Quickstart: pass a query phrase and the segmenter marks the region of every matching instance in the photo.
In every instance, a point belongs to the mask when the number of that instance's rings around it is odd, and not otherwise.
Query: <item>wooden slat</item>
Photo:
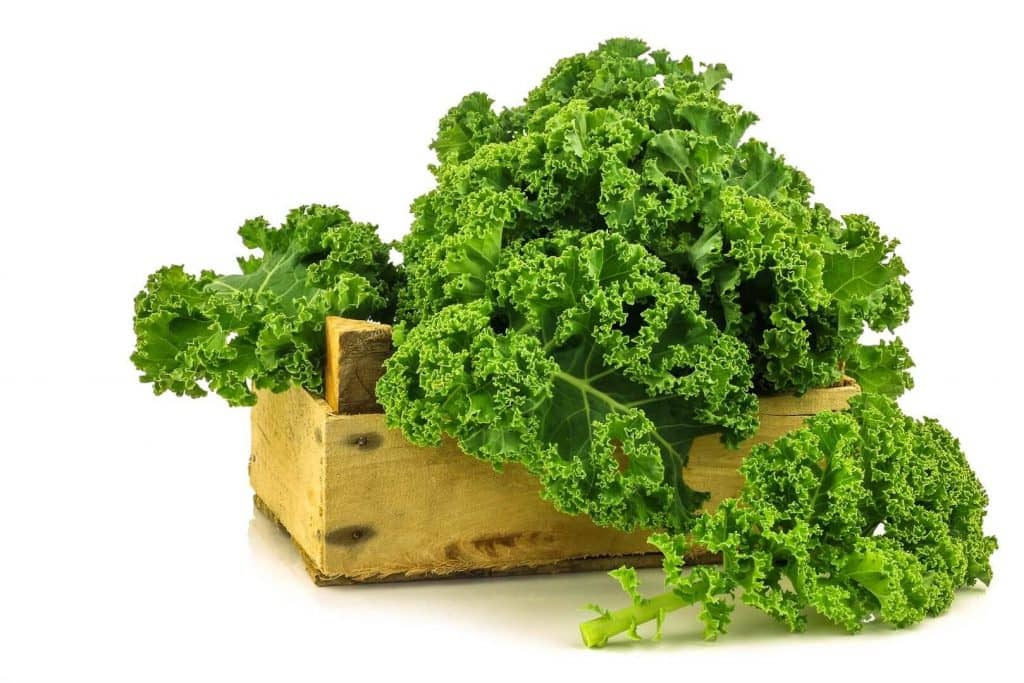
[[[811,390],[802,395],[784,394],[759,397],[759,411],[762,417],[767,416],[809,416],[823,411],[844,409],[852,397],[860,393],[860,388],[851,378],[846,378],[837,386],[824,389]]]
[[[348,414],[380,413],[384,411],[375,399],[375,384],[383,373],[383,363],[392,354],[391,327],[386,325],[337,317],[328,317],[326,323],[325,397],[333,413]]]
[[[424,579],[446,579],[567,573],[586,571],[606,571],[625,565],[641,568],[661,567],[662,559],[661,554],[649,552],[637,555],[572,559],[536,566],[519,566],[504,570],[475,569],[466,571],[441,574],[394,574],[360,582],[348,576],[324,574],[300,545],[296,543],[295,547],[314,583],[319,586],[329,586],[350,585],[358,583],[386,583],[412,581]],[[254,495],[254,508],[274,522],[285,534],[289,530],[281,523],[274,512],[258,495]],[[692,564],[711,563],[719,560],[716,556],[706,553],[687,559]]]
[[[277,395],[263,391],[252,413],[252,442],[249,469],[250,484],[267,509],[272,511],[276,520],[288,530],[294,541],[314,563],[323,565],[325,448],[324,443],[325,424],[329,409],[324,401],[300,389],[292,389]]]

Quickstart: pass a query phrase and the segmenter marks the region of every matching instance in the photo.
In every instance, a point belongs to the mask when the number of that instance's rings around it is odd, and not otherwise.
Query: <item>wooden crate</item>
[[[624,533],[598,527],[584,516],[565,516],[539,497],[539,484],[520,467],[512,465],[499,474],[489,465],[464,454],[450,440],[437,448],[414,447],[396,430],[388,429],[371,392],[390,348],[389,327],[332,318],[329,326],[328,401],[296,387],[280,394],[262,392],[252,412],[252,447],[249,472],[257,506],[288,531],[301,553],[311,576],[320,585],[473,575],[545,573],[613,568],[625,563],[655,567],[661,558],[646,541],[649,532]],[[825,410],[842,409],[859,388],[849,383],[838,387],[811,391],[801,397],[777,396],[760,398],[761,430],[738,450],[726,450],[713,435],[695,440],[685,476],[692,487],[712,493],[708,506],[737,493],[743,481],[736,468],[754,443],[771,440],[801,425],[806,416]]]

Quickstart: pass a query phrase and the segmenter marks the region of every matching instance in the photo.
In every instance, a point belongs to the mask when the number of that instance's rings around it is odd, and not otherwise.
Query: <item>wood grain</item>
[[[252,484],[263,506],[286,528],[305,557],[311,576],[319,584],[407,580],[427,578],[608,569],[621,563],[658,564],[658,556],[646,542],[647,530],[628,534],[596,527],[587,517],[564,515],[539,497],[539,484],[517,465],[498,473],[487,464],[465,455],[450,440],[435,448],[419,448],[408,443],[398,431],[387,428],[382,414],[339,415],[324,401],[298,388],[277,395],[262,391],[253,415]],[[736,467],[754,444],[769,440],[799,426],[807,415],[827,409],[842,409],[859,388],[851,385],[811,391],[801,397],[781,396],[761,398],[761,430],[737,450],[725,449],[714,436],[696,440],[684,476],[692,487],[711,492],[710,509],[723,498],[737,494],[743,482]],[[703,553],[695,562],[715,559]]]
[[[250,484],[267,508],[314,564],[321,566],[324,561],[324,488],[326,451],[324,444],[325,422],[330,409],[325,402],[300,389],[293,389],[279,394],[262,393],[251,415],[252,443],[249,467]]]
[[[401,575],[405,577],[458,574],[481,570],[505,572],[524,567],[536,567],[579,558],[641,554],[654,550],[646,544],[647,532],[627,534],[597,527],[587,517],[564,515],[540,497],[539,484],[517,464],[498,474],[490,465],[462,453],[451,440],[436,448],[419,448],[408,443],[398,430],[387,429],[382,415],[330,416],[326,433],[325,520],[328,541],[324,549],[323,573],[361,582]]]
[[[293,540],[294,547],[303,561],[308,574],[317,586],[349,585],[359,583],[384,583],[413,581],[423,579],[450,579],[562,573],[585,571],[607,571],[626,564],[638,568],[648,568],[661,566],[661,557],[659,553],[571,559],[535,566],[523,565],[504,570],[474,569],[461,572],[417,574],[394,574],[361,581],[342,575],[332,575],[324,574],[302,546]],[[257,495],[253,495],[254,508],[267,517],[285,534],[290,534],[272,509]],[[690,558],[692,563],[707,563],[717,561],[716,556],[706,553]]]
[[[391,327],[383,324],[328,316],[326,323],[325,397],[333,412],[343,414],[383,413],[383,408],[376,402],[375,391],[376,383],[383,373],[383,363],[392,354]]]

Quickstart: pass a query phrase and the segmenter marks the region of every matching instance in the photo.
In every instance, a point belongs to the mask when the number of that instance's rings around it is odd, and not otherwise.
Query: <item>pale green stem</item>
[[[627,607],[579,624],[584,644],[588,647],[601,647],[613,636],[633,629],[639,624],[658,619],[669,612],[692,604],[670,591],[652,598],[644,600],[641,604]]]

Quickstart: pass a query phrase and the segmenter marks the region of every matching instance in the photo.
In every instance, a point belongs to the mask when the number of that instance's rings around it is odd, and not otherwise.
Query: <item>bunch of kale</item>
[[[722,65],[696,67],[636,40],[618,39],[559,62],[522,105],[497,111],[482,92],[468,95],[441,120],[436,140],[435,188],[413,202],[414,224],[400,244],[404,266],[394,267],[372,225],[353,223],[340,208],[298,208],[277,231],[257,219],[241,228],[244,242],[264,255],[241,260],[242,275],[192,277],[176,266],[157,272],[136,300],[137,365],[157,390],[201,396],[207,386],[238,406],[253,403],[255,388],[321,387],[323,317],[330,314],[395,321],[396,351],[376,389],[389,421],[417,445],[432,445],[453,436],[465,452],[494,464],[519,463],[540,480],[544,497],[567,514],[585,513],[604,526],[663,529],[651,539],[664,553],[669,593],[649,600],[640,597],[631,570],[616,572],[635,604],[584,624],[584,640],[592,646],[684,605],[700,603],[709,638],[725,630],[733,595],[798,629],[808,606],[853,631],[870,615],[901,627],[946,608],[955,588],[990,579],[988,559],[996,543],[981,530],[987,500],[954,439],[934,422],[917,423],[901,414],[892,399],[911,386],[909,357],[900,339],[864,346],[863,330],[891,331],[906,320],[911,299],[897,245],[864,215],[837,216],[811,200],[811,182],[764,143],[745,135],[756,116],[720,98],[729,73]],[[706,495],[686,485],[687,454],[694,437],[715,433],[734,445],[757,430],[757,395],[833,385],[851,375],[865,392],[846,413],[818,415],[799,431],[755,450],[742,467],[747,483],[741,495],[708,514],[697,512]],[[723,555],[723,566],[682,573],[683,557],[697,544]]]

